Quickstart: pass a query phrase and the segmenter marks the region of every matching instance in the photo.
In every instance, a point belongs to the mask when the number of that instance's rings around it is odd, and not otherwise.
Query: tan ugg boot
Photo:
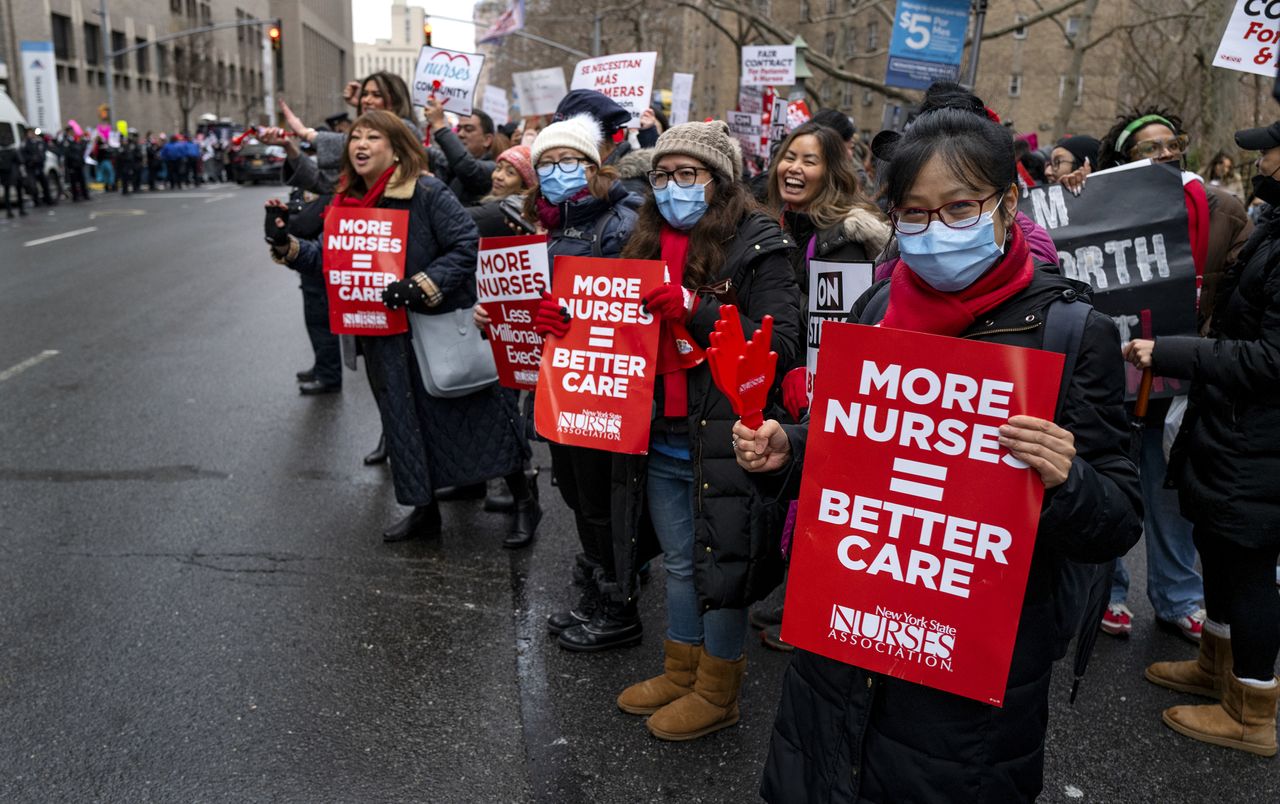
[[[1228,671],[1221,704],[1173,707],[1163,712],[1163,720],[1171,729],[1197,740],[1268,757],[1277,754],[1277,702],[1280,697],[1280,683],[1264,690],[1246,685]]]
[[[691,740],[737,723],[739,719],[738,697],[745,665],[745,655],[734,661],[723,660],[704,652],[699,658],[693,692],[666,705],[649,717],[646,724],[652,734],[661,739],[673,741]]]
[[[1206,629],[1202,633],[1197,659],[1191,661],[1159,662],[1150,665],[1145,672],[1147,680],[1160,686],[1180,692],[1221,699],[1226,677],[1230,672],[1232,664],[1231,640],[1214,635]]]
[[[664,644],[665,656],[663,674],[628,687],[616,698],[619,709],[630,714],[645,715],[651,714],[670,703],[693,692],[697,666],[701,655],[701,646],[682,643],[667,639]]]

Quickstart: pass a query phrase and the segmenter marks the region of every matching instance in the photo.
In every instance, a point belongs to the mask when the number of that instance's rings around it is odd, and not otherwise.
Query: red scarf
[[[1023,290],[1030,284],[1034,271],[1034,264],[1020,227],[1011,224],[1009,246],[1002,258],[973,284],[957,292],[947,293],[936,290],[917,276],[901,258],[895,266],[891,277],[889,303],[882,326],[949,336],[956,336],[968,329],[977,317],[997,307]]]
[[[547,200],[540,192],[535,199],[536,214],[542,226],[549,231],[559,229],[562,223],[561,205],[554,204]],[[592,194],[588,187],[584,187],[568,199],[565,203],[575,203]]]
[[[660,326],[659,348],[656,371],[664,381],[664,404],[663,415],[667,417],[684,417],[688,415],[688,390],[687,371],[702,362],[705,354],[693,339],[682,321],[663,319]],[[682,283],[689,246],[689,234],[664,224],[660,234],[661,257],[668,267],[673,282]]]
[[[329,208],[338,207],[372,208],[380,201],[387,185],[399,166],[398,164],[392,164],[362,196],[354,196],[349,194],[345,188],[334,196]]]

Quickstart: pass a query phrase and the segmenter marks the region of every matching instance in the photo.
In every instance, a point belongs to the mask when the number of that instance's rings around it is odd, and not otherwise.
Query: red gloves
[[[544,292],[536,313],[534,321],[535,332],[545,339],[548,334],[563,338],[568,332],[571,319],[568,310],[558,304],[549,292]]]
[[[781,386],[783,405],[794,420],[799,423],[804,410],[809,407],[809,402],[807,386],[808,379],[807,368],[802,366],[791,370],[784,377]]]
[[[666,283],[655,288],[646,295],[643,300],[644,308],[653,315],[660,319],[682,320],[686,317],[685,292],[683,286],[672,283]]]

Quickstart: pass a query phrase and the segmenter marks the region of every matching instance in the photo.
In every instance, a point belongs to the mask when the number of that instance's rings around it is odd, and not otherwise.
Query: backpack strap
[[[603,257],[603,239],[605,230],[611,218],[617,214],[614,208],[610,208],[609,212],[599,217],[596,222],[593,228],[593,236],[591,242],[591,256],[598,258]]]
[[[857,323],[873,325],[880,323],[886,315],[890,296],[890,282],[884,282],[867,303],[858,319]]]
[[[1081,347],[1086,321],[1092,305],[1080,299],[1075,290],[1067,290],[1050,304],[1046,312],[1046,320],[1042,349],[1064,354],[1065,358],[1056,409],[1057,417],[1064,409],[1067,394]]]

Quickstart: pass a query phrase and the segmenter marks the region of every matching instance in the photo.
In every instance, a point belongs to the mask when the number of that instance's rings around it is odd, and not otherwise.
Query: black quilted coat
[[[415,507],[432,503],[437,488],[475,483],[514,472],[521,467],[529,448],[514,401],[496,385],[467,396],[447,399],[429,396],[424,389],[408,333],[382,337],[358,337],[385,432],[397,502]],[[447,187],[436,178],[424,177],[415,183],[390,184],[378,207],[410,211],[405,273],[408,277],[423,270],[442,292],[442,303],[426,312],[433,315],[472,307],[476,301],[474,281],[478,234],[472,219]],[[301,271],[320,271],[323,252],[319,241],[300,241],[298,256],[290,265]]]
[[[1123,366],[1117,331],[1111,319],[1092,310],[1087,320],[1076,367],[1058,423],[1074,434],[1077,453],[1067,482],[1046,493],[1002,709],[797,650],[786,673],[761,791],[766,801],[810,804],[820,802],[1032,802],[1041,791],[1050,672],[1057,653],[1054,600],[1061,557],[1097,563],[1126,553],[1141,533],[1141,495],[1136,467],[1127,453],[1128,431],[1124,406]],[[1039,270],[1028,288],[976,322],[962,337],[1031,348],[1042,346],[1046,309],[1053,300],[1076,288],[1057,274]],[[807,425],[787,426],[797,466],[802,465]],[[856,320],[880,285],[876,285],[853,307]]]
[[[729,403],[712,382],[705,363],[688,372],[688,428],[695,483],[695,584],[702,609],[741,608],[767,595],[781,580],[782,563],[778,540],[784,508],[763,497],[754,483],[737,465],[732,451],[732,425],[738,420]],[[774,317],[773,347],[780,366],[789,365],[803,348],[802,323],[798,289],[787,256],[794,245],[777,224],[761,214],[743,219],[718,279],[731,278],[736,289],[744,333],[750,337],[766,314]],[[648,533],[645,456],[615,456],[612,503],[619,580],[626,598],[635,597],[634,581]],[[703,296],[688,325],[691,336],[705,349],[721,311],[715,297]]]
[[[1183,515],[1218,536],[1253,549],[1280,543],[1280,215],[1273,208],[1262,220],[1220,283],[1209,338],[1167,337],[1158,339],[1153,355],[1154,370],[1161,375],[1192,379],[1191,402],[1169,471],[1178,484]]]

